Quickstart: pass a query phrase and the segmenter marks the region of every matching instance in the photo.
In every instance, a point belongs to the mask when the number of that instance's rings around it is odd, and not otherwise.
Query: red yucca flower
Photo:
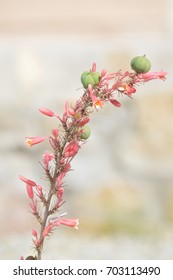
[[[34,249],[36,253],[36,257],[30,256],[26,259],[41,259],[44,241],[56,227],[62,225],[78,229],[79,220],[76,218],[61,218],[68,213],[63,213],[60,209],[65,202],[63,198],[65,188],[64,185],[64,178],[71,169],[71,161],[78,153],[80,149],[90,136],[90,128],[87,126],[90,121],[90,116],[93,111],[98,111],[106,105],[110,103],[116,107],[120,107],[121,103],[117,99],[123,94],[127,97],[132,97],[136,90],[136,86],[154,79],[158,79],[165,80],[166,72],[146,72],[146,66],[139,64],[140,59],[138,56],[138,65],[133,59],[133,67],[137,67],[137,72],[133,71],[131,72],[127,71],[123,73],[121,71],[109,73],[104,68],[100,73],[96,71],[96,63],[93,63],[90,71],[86,71],[81,75],[81,80],[84,87],[83,94],[80,99],[70,104],[67,100],[65,103],[65,108],[61,118],[48,108],[40,108],[39,110],[44,116],[53,117],[57,120],[57,126],[51,130],[51,136],[26,137],[26,144],[30,147],[40,144],[48,138],[50,146],[48,151],[44,152],[41,163],[45,176],[44,176],[48,183],[47,187],[41,185],[23,176],[19,176],[19,179],[25,183],[28,196],[30,200],[29,205],[29,209],[39,223],[39,230],[32,229],[32,232]],[[142,61],[145,62],[146,58],[142,56]],[[147,60],[148,66],[151,64]]]

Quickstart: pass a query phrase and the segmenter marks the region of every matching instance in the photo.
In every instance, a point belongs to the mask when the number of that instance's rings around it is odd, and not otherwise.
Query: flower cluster
[[[63,225],[77,229],[79,222],[77,218],[67,219],[62,218],[66,214],[59,211],[64,202],[63,196],[64,192],[64,178],[71,169],[71,162],[90,135],[90,129],[88,125],[91,113],[101,107],[105,106],[106,103],[110,103],[116,107],[120,107],[121,103],[117,99],[121,93],[131,98],[136,91],[136,85],[147,82],[153,79],[158,79],[165,80],[166,72],[158,72],[138,73],[134,71],[122,73],[121,71],[113,73],[107,73],[104,68],[100,73],[96,71],[96,64],[93,63],[91,70],[82,74],[81,81],[84,87],[84,91],[82,97],[73,104],[66,101],[63,116],[59,116],[51,110],[46,108],[40,108],[39,111],[44,115],[57,118],[58,128],[53,129],[50,136],[26,137],[26,144],[31,147],[49,139],[50,151],[46,151],[43,155],[42,160],[42,166],[48,182],[48,186],[45,191],[43,187],[35,182],[22,176],[18,177],[26,184],[27,193],[30,200],[29,204],[29,208],[31,212],[36,218],[40,226],[39,231],[32,229],[33,242],[36,253],[35,259],[41,259],[41,255],[45,238],[58,226]]]

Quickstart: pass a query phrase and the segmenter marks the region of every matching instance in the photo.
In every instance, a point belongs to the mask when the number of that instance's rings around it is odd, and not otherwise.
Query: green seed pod
[[[140,73],[144,73],[149,72],[149,71],[151,67],[151,63],[149,59],[147,59],[145,55],[143,56],[138,56],[134,57],[131,61],[131,67],[135,72]]]
[[[81,76],[81,81],[85,89],[86,88],[87,88],[89,84],[93,85],[91,86],[94,87],[99,84],[101,77],[99,72],[97,72],[85,71]]]
[[[81,130],[79,131],[83,131],[82,132],[80,136],[81,139],[86,140],[88,139],[91,133],[90,127],[86,125],[85,125],[79,129]]]
[[[92,72],[93,77],[95,84],[95,86],[99,84],[101,77],[100,73],[98,72]]]

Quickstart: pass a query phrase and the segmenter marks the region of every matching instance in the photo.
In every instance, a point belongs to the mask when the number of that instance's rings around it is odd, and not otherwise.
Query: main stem
[[[70,129],[67,129],[67,125],[65,123],[63,126],[65,131],[63,132],[65,133],[62,143],[61,141],[61,146],[59,150],[55,149],[54,151],[55,163],[55,165],[54,173],[51,177],[50,173],[48,177],[50,182],[50,187],[47,200],[46,199],[46,203],[44,203],[45,209],[43,216],[42,223],[41,222],[40,236],[39,240],[41,240],[41,241],[38,248],[37,246],[37,259],[40,260],[41,260],[45,237],[42,236],[47,223],[47,220],[50,214],[50,210],[51,202],[54,192],[53,191],[55,188],[56,184],[56,180],[59,175],[59,174],[61,171],[59,169],[60,164],[60,160],[63,154],[64,149],[69,140],[70,139],[74,138],[74,134],[73,136],[76,127],[76,123],[72,123]],[[87,108],[90,107],[90,99],[87,98],[83,103],[83,107],[81,108],[80,108],[84,115]],[[79,103],[74,110],[75,111],[77,111],[79,107]],[[83,96],[87,93],[85,92]]]
[[[45,207],[45,210],[42,223],[41,225],[40,236],[40,240],[42,240],[40,244],[39,249],[37,249],[38,254],[37,259],[40,260],[41,260],[42,253],[44,242],[44,237],[42,237],[43,232],[46,226],[47,221],[49,214],[49,208],[51,204],[52,193],[52,189],[50,188],[48,196],[47,203]]]
[[[50,187],[47,200],[46,199],[45,208],[41,225],[40,234],[40,238],[41,242],[40,243],[39,248],[37,248],[37,259],[40,260],[41,260],[43,248],[45,236],[44,238],[42,235],[47,223],[47,220],[50,214],[49,210],[50,210],[51,203],[52,197],[54,192],[53,191],[55,188],[56,180],[60,172],[58,169],[59,169],[60,161],[60,159],[63,153],[63,151],[67,142],[68,142],[68,131],[66,131],[66,136],[65,134],[64,140],[61,144],[61,148],[60,151],[57,151],[56,148],[54,152],[55,156],[55,168],[53,176],[49,176],[50,183]]]

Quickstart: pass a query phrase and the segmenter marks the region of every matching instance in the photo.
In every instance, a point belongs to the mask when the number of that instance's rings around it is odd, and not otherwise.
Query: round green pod
[[[82,132],[80,136],[81,139],[86,140],[88,139],[91,133],[91,130],[89,126],[85,125],[79,129],[81,130],[79,131],[83,131]]]
[[[98,72],[92,72],[93,77],[95,84],[96,87],[99,83],[101,78],[101,76],[99,72]]]
[[[91,86],[94,87],[99,84],[100,79],[101,79],[100,73],[98,72],[85,71],[81,76],[81,82],[84,88],[87,88],[89,84],[93,85]]]
[[[143,56],[138,56],[134,57],[131,61],[131,68],[137,73],[145,73],[149,72],[149,71],[151,67],[151,63],[149,59],[147,59],[145,55]]]

